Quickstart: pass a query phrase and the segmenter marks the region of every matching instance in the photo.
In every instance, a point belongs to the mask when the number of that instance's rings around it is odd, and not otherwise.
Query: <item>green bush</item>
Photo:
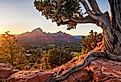
[[[88,36],[81,36],[82,38],[81,42],[82,46],[81,53],[82,54],[89,52],[89,51],[94,49],[97,45],[97,43],[102,41],[102,34],[100,33],[95,32],[92,30],[90,31]]]
[[[1,39],[0,52],[0,62],[4,63],[8,63],[16,67],[17,68],[21,69],[25,67],[22,66],[25,64],[25,50],[19,43],[16,39],[15,35],[12,35],[7,32],[6,33],[1,35]]]
[[[47,52],[47,53],[44,54],[41,59],[42,68],[45,69],[51,69],[55,67],[56,67],[65,63],[71,59],[72,59],[73,55],[69,55],[71,54],[65,52],[62,50],[55,48],[51,49],[50,48]]]

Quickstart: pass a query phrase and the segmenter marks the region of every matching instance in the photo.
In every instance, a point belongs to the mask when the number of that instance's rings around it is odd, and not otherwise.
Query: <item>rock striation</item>
[[[23,70],[21,71],[20,71],[12,75],[8,78],[8,82],[45,82],[47,78],[51,76],[53,73],[48,71],[44,71],[44,72],[37,70],[39,71],[31,71]]]
[[[0,63],[0,79],[7,79],[9,76],[18,71],[18,70],[13,69],[13,66],[8,64]]]

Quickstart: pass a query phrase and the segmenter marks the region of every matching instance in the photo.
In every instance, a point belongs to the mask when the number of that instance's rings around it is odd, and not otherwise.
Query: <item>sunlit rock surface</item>
[[[49,77],[54,73],[47,71],[42,72],[40,71],[28,71],[22,70],[24,71],[20,71],[12,75],[8,78],[8,82],[45,82],[48,77]]]
[[[91,62],[91,64],[86,68],[70,75],[70,76],[63,81],[61,82],[87,82],[91,81],[96,82],[121,82],[121,63],[119,62],[103,59],[98,59],[96,60]],[[44,72],[40,71],[20,71],[11,75],[8,79],[8,82],[45,82],[49,76],[50,77],[54,72],[60,71],[60,73],[62,73],[66,72],[69,68],[74,66],[75,65],[79,63],[79,60],[80,60],[81,63],[81,60],[80,59],[77,61],[75,60],[69,61],[71,62],[65,65],[63,65],[50,71],[42,71]],[[6,74],[5,72],[3,75]],[[76,62],[75,64],[73,63]]]
[[[121,62],[119,62],[103,59],[98,59],[92,62],[91,63],[89,67],[89,68],[94,74],[93,73],[93,78],[94,82],[96,81],[97,82],[121,82]]]

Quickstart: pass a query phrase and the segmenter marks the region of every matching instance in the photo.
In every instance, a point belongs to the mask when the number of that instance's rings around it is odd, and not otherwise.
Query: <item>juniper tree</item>
[[[9,34],[9,32],[5,32],[7,33],[1,35],[0,38],[1,38],[0,53],[0,62],[7,63],[8,63],[16,67],[17,68],[23,69],[23,67],[25,63],[25,50],[20,44],[17,40],[15,36],[16,35]]]
[[[88,57],[84,60],[83,64],[80,64],[69,69],[66,73],[59,75],[56,77],[50,77],[48,80],[48,82],[54,82],[63,80],[68,77],[68,76],[74,72],[78,71],[89,65],[91,61],[95,60],[96,59],[101,57],[112,60],[119,61],[121,62],[121,10],[121,0],[108,0],[110,7],[110,11],[111,15],[110,16],[108,11],[104,12],[101,11],[97,2],[97,0],[39,0],[37,1],[35,0],[34,4],[37,10],[43,13],[41,14],[44,15],[47,19],[51,19],[53,21],[51,22],[56,22],[58,26],[61,25],[66,25],[68,26],[68,30],[71,29],[76,28],[77,23],[78,24],[87,23],[91,23],[95,24],[101,28],[102,28],[103,32],[103,39],[102,44],[103,46],[101,51],[95,52],[90,53]],[[83,13],[81,7],[84,6],[86,12]],[[86,13],[86,17],[85,15]]]

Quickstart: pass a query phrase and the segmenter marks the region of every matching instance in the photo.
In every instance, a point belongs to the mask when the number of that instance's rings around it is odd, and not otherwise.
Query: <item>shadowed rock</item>
[[[13,69],[13,66],[12,66],[8,64],[0,63],[0,79],[7,79],[9,76],[18,71],[18,70]]]

